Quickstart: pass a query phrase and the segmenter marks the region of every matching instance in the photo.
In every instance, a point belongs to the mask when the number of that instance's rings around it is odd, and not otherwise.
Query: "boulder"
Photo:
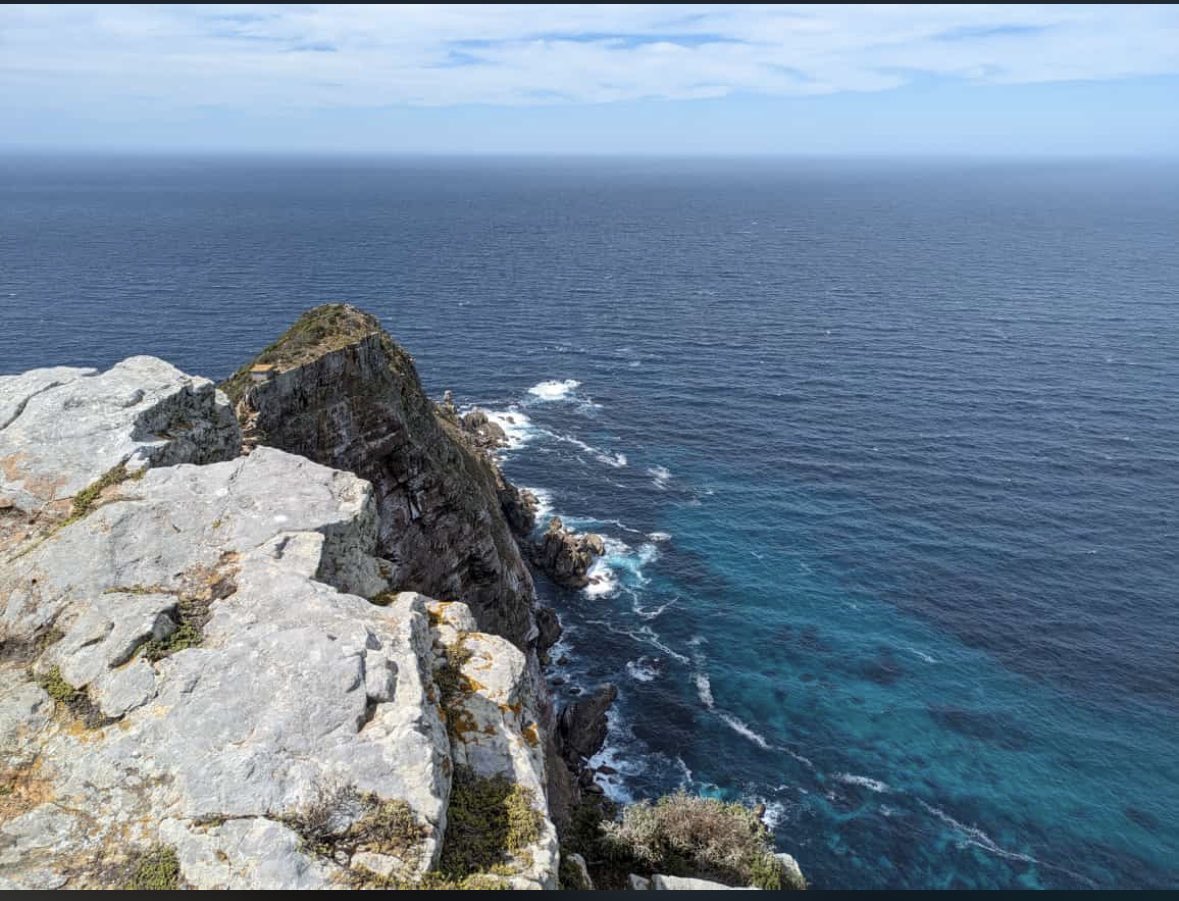
[[[685,877],[654,875],[651,879],[651,889],[656,890],[670,890],[674,891],[691,890],[758,890],[751,887],[738,887],[728,886],[707,880]]]
[[[580,535],[567,530],[559,517],[552,517],[546,531],[540,540],[532,545],[531,555],[533,562],[557,584],[569,588],[582,588],[589,584],[588,572],[594,561],[605,553],[604,540],[594,533]]]
[[[564,756],[571,766],[579,767],[584,760],[592,757],[600,751],[606,740],[608,727],[607,716],[610,708],[617,697],[617,688],[612,684],[606,683],[584,699],[568,704],[562,709],[558,719],[557,734]]]
[[[558,641],[562,633],[562,627],[556,610],[547,606],[539,606],[536,610],[536,618],[539,634],[537,641],[537,649],[540,653],[544,653]]]

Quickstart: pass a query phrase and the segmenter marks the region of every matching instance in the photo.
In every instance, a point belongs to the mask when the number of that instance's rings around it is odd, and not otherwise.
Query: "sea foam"
[[[582,384],[573,378],[564,380],[548,380],[540,382],[529,389],[529,394],[546,401],[559,400],[564,398]]]

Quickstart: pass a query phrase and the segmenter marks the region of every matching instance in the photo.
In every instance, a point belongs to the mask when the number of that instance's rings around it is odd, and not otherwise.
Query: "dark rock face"
[[[537,649],[542,655],[558,641],[562,633],[562,628],[556,611],[552,607],[543,606],[536,608],[535,615],[539,633],[537,644]]]
[[[436,408],[423,391],[411,357],[383,331],[377,319],[350,306],[335,304],[309,310],[275,343],[224,385],[242,425],[244,446],[266,444],[360,476],[373,484],[380,520],[378,553],[392,564],[387,577],[398,588],[468,604],[482,630],[502,635],[523,649],[536,634],[532,613],[534,586],[501,507],[502,478],[490,457],[473,449],[451,403]]]
[[[497,493],[504,515],[513,531],[519,538],[527,538],[535,528],[538,503],[536,496],[529,490],[520,488],[508,482],[500,474]]]
[[[607,732],[607,713],[617,696],[617,688],[612,684],[608,683],[603,685],[586,698],[570,704],[563,708],[558,718],[557,734],[565,760],[572,767],[579,768],[583,760],[591,757],[600,751],[605,741]]]
[[[606,553],[603,539],[595,534],[576,535],[565,528],[559,517],[553,517],[543,537],[533,545],[531,555],[533,562],[558,584],[570,588],[581,588],[589,584],[588,570],[596,558]]]
[[[485,458],[495,472],[497,495],[504,514],[514,534],[522,538],[527,538],[535,528],[538,503],[534,494],[526,489],[518,488],[505,478],[494,456],[495,451],[507,445],[507,435],[497,423],[489,419],[485,411],[477,409],[469,412],[460,418],[448,390],[440,407],[441,414],[461,429],[461,433],[471,448]]]
[[[505,446],[507,442],[507,436],[503,429],[496,423],[490,420],[485,412],[477,409],[470,412],[462,417],[461,424],[464,431],[480,449],[490,451]]]

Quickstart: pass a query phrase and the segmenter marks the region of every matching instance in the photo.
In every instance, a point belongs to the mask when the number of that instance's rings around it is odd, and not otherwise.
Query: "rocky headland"
[[[676,877],[770,888],[803,886],[792,859],[772,853],[768,830],[745,808],[682,796],[621,811],[603,799],[584,765],[603,746],[613,685],[556,711],[542,675],[546,652],[561,634],[556,610],[538,605],[529,562],[566,587],[583,586],[602,539],[568,532],[557,519],[535,542],[536,498],[509,483],[495,460],[504,433],[479,410],[460,416],[449,396],[436,405],[424,393],[411,358],[368,314],[338,303],[312,310],[220,387],[152,357],[132,357],[105,371],[58,366],[0,378],[0,888],[439,888],[678,887]],[[698,838],[736,824],[726,852],[706,855]],[[650,848],[633,836],[660,837]]]

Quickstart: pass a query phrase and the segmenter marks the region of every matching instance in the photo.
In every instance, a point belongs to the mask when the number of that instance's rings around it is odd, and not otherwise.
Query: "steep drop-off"
[[[241,422],[245,446],[272,446],[360,476],[372,484],[379,518],[378,553],[391,563],[390,581],[400,588],[467,603],[483,630],[504,636],[522,649],[535,639],[532,581],[501,508],[495,468],[463,439],[460,428],[439,413],[424,392],[411,357],[384,332],[376,318],[345,304],[315,307],[224,385]]]

